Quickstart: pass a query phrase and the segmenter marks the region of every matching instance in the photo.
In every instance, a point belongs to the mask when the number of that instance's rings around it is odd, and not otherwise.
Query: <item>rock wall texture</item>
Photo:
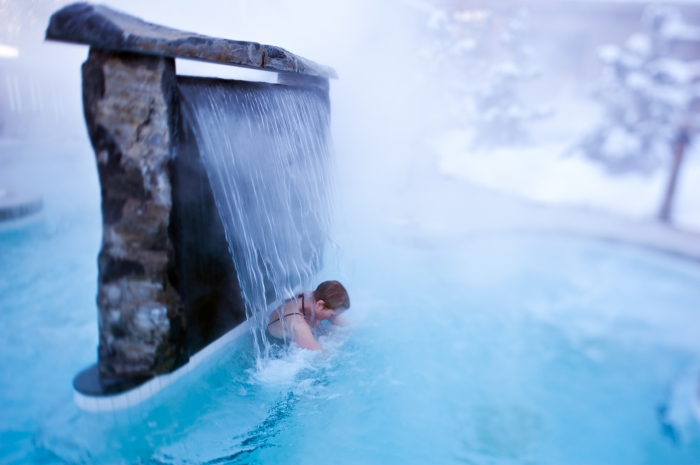
[[[250,42],[211,37],[178,30],[146,22],[140,19],[102,5],[94,5],[80,2],[69,5],[53,14],[46,32],[46,39],[85,44],[107,50],[115,50],[170,57],[179,57],[285,73],[298,74],[328,78],[337,78],[336,72],[332,69],[291,53],[280,47]]]
[[[171,185],[169,170],[177,112],[175,70],[174,60],[170,58],[107,51],[93,48],[82,68],[84,111],[90,138],[95,151],[102,192],[103,238],[99,259],[98,299],[100,338],[98,351],[100,375],[107,377],[149,377],[173,369],[182,349],[182,336],[185,323],[181,300],[171,280],[174,265],[173,248],[168,232],[172,204]]]

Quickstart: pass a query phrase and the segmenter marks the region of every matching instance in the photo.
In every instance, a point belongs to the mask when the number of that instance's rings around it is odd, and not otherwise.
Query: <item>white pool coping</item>
[[[250,323],[246,320],[190,357],[188,363],[170,373],[157,376],[137,387],[116,395],[98,396],[92,396],[81,393],[74,389],[74,402],[79,409],[89,412],[109,412],[134,407],[152,397],[160,391],[193,370],[204,361],[250,330]]]
[[[74,393],[74,403],[79,409],[90,412],[109,412],[133,407],[147,400],[169,385],[193,370],[201,363],[250,330],[250,320],[246,320],[191,356],[188,363],[170,373],[159,375],[134,388],[119,394],[95,396],[81,393],[73,387]],[[284,301],[277,301],[268,305],[265,312],[266,319],[277,308],[281,306]],[[298,286],[293,289],[292,295],[297,295],[304,291]]]

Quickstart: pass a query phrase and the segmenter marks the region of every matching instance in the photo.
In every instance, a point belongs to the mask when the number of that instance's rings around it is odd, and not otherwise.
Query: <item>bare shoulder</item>
[[[268,325],[267,330],[273,337],[283,339],[292,338],[296,328],[305,326],[308,327],[308,324],[302,315],[291,310],[280,307],[280,308],[272,312]]]
[[[274,337],[280,339],[291,339],[301,347],[312,350],[318,350],[322,349],[321,345],[317,342],[313,335],[311,328],[302,314],[298,312],[298,308],[295,301],[289,301],[271,313],[267,329],[268,333]]]

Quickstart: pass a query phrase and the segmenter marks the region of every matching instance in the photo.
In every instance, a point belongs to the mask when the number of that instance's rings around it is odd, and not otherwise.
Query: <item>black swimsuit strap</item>
[[[285,318],[289,316],[298,315],[303,316],[301,313],[297,312],[292,312],[294,313],[290,313],[283,316],[282,318]],[[277,319],[273,321],[268,324],[268,327],[272,324],[277,322],[281,320],[282,319],[278,318]]]
[[[289,316],[296,315],[300,315],[304,317],[306,316],[305,313],[305,306],[304,293],[303,293],[299,296],[301,297],[302,305],[302,313],[299,313],[298,311],[284,315],[282,318],[285,318]],[[281,320],[280,319],[279,316],[277,319],[273,321],[268,324],[268,327],[272,324],[277,322]]]

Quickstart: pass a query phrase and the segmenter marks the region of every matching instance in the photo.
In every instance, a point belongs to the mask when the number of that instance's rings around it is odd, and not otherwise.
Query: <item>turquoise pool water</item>
[[[15,143],[3,143],[0,153],[0,185],[25,189],[42,193],[44,204],[43,213],[19,223],[0,225],[0,463],[62,463],[53,454],[36,446],[37,433],[50,414],[58,408],[72,403],[71,383],[75,372],[94,362],[96,355],[97,334],[95,301],[97,272],[96,256],[101,236],[99,190],[93,156],[87,143]]]
[[[387,235],[361,239],[361,252],[345,251],[353,269],[344,279],[352,296],[351,329],[324,329],[325,353],[279,348],[276,357],[262,369],[256,371],[250,337],[243,337],[156,397],[131,410],[97,414],[81,412],[72,404],[70,379],[81,368],[94,361],[96,344],[95,259],[100,224],[82,214],[51,216],[50,204],[46,218],[31,227],[0,233],[0,356],[0,463],[194,464],[199,463],[295,463],[648,464],[700,464],[700,433],[693,411],[700,370],[700,264],[638,248],[569,237],[523,235],[471,236],[445,241],[414,241]]]

